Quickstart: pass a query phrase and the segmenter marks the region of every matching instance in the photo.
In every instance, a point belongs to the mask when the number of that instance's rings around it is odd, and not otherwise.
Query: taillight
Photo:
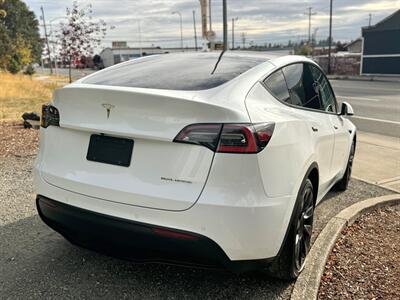
[[[215,152],[224,153],[257,153],[263,150],[267,145],[272,136],[274,129],[274,123],[260,123],[258,124],[196,124],[185,127],[177,136],[174,140],[174,142],[187,143],[201,145],[205,146]]]
[[[222,124],[193,124],[195,125],[190,125],[186,127],[178,134],[174,140],[174,142],[194,144],[205,146],[213,151],[215,151],[218,145],[218,142],[222,127]]]
[[[46,104],[42,106],[41,126],[44,128],[46,128],[51,125],[54,126],[59,126],[60,117],[59,112],[57,108],[51,105],[47,104]]]

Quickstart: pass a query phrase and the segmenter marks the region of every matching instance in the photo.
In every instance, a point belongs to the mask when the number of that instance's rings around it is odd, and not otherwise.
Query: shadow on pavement
[[[270,279],[261,274],[253,274],[237,275],[221,271],[205,270],[155,264],[136,264],[104,256],[72,245],[42,223],[38,216],[34,216],[0,227],[0,267],[1,271],[0,288],[3,297],[15,299],[28,298],[40,299],[47,298],[109,298],[118,299],[123,298],[138,299],[161,298],[166,299],[198,298],[260,299],[289,298],[292,287],[290,283]]]

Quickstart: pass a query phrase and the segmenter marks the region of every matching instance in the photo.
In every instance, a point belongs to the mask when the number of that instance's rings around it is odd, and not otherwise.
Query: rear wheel
[[[311,247],[311,240],[313,224],[314,208],[314,189],[311,181],[308,178],[303,184],[298,195],[294,215],[289,233],[286,239],[282,249],[279,255],[267,271],[268,274],[274,277],[286,280],[291,280],[296,279],[303,269],[305,264],[305,259]]]
[[[351,147],[351,148],[347,166],[346,165],[346,170],[344,175],[342,179],[335,185],[335,189],[339,191],[343,191],[347,190],[351,177],[353,161],[354,161],[355,149],[355,145],[354,140]]]

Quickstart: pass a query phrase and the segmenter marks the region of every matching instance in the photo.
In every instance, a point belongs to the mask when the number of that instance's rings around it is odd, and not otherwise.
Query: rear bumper
[[[38,212],[43,221],[50,227],[75,244],[108,255],[138,262],[156,262],[212,268],[224,267],[230,270],[238,272],[248,271],[263,268],[273,259],[259,259],[253,260],[231,261],[222,249],[212,240],[196,233],[152,225],[119,218],[79,208],[38,195],[36,201]]]

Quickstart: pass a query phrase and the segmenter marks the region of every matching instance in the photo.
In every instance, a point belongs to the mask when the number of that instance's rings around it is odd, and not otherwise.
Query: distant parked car
[[[83,69],[85,68],[85,64],[83,63],[82,62],[80,59],[77,59],[73,61],[73,66],[77,69]]]
[[[333,186],[344,191],[349,184],[356,143],[356,127],[345,117],[354,113],[348,102],[339,107],[330,84],[318,65],[306,58],[297,56],[273,57],[263,54],[227,52],[212,75],[219,53],[196,53],[157,55],[129,61],[93,74],[57,91],[51,104],[43,107],[40,151],[35,164],[35,182],[38,210],[43,221],[74,244],[132,260],[151,261],[208,266],[222,265],[230,269],[242,271],[261,269],[285,279],[295,279],[302,270],[310,246],[315,206]]]

